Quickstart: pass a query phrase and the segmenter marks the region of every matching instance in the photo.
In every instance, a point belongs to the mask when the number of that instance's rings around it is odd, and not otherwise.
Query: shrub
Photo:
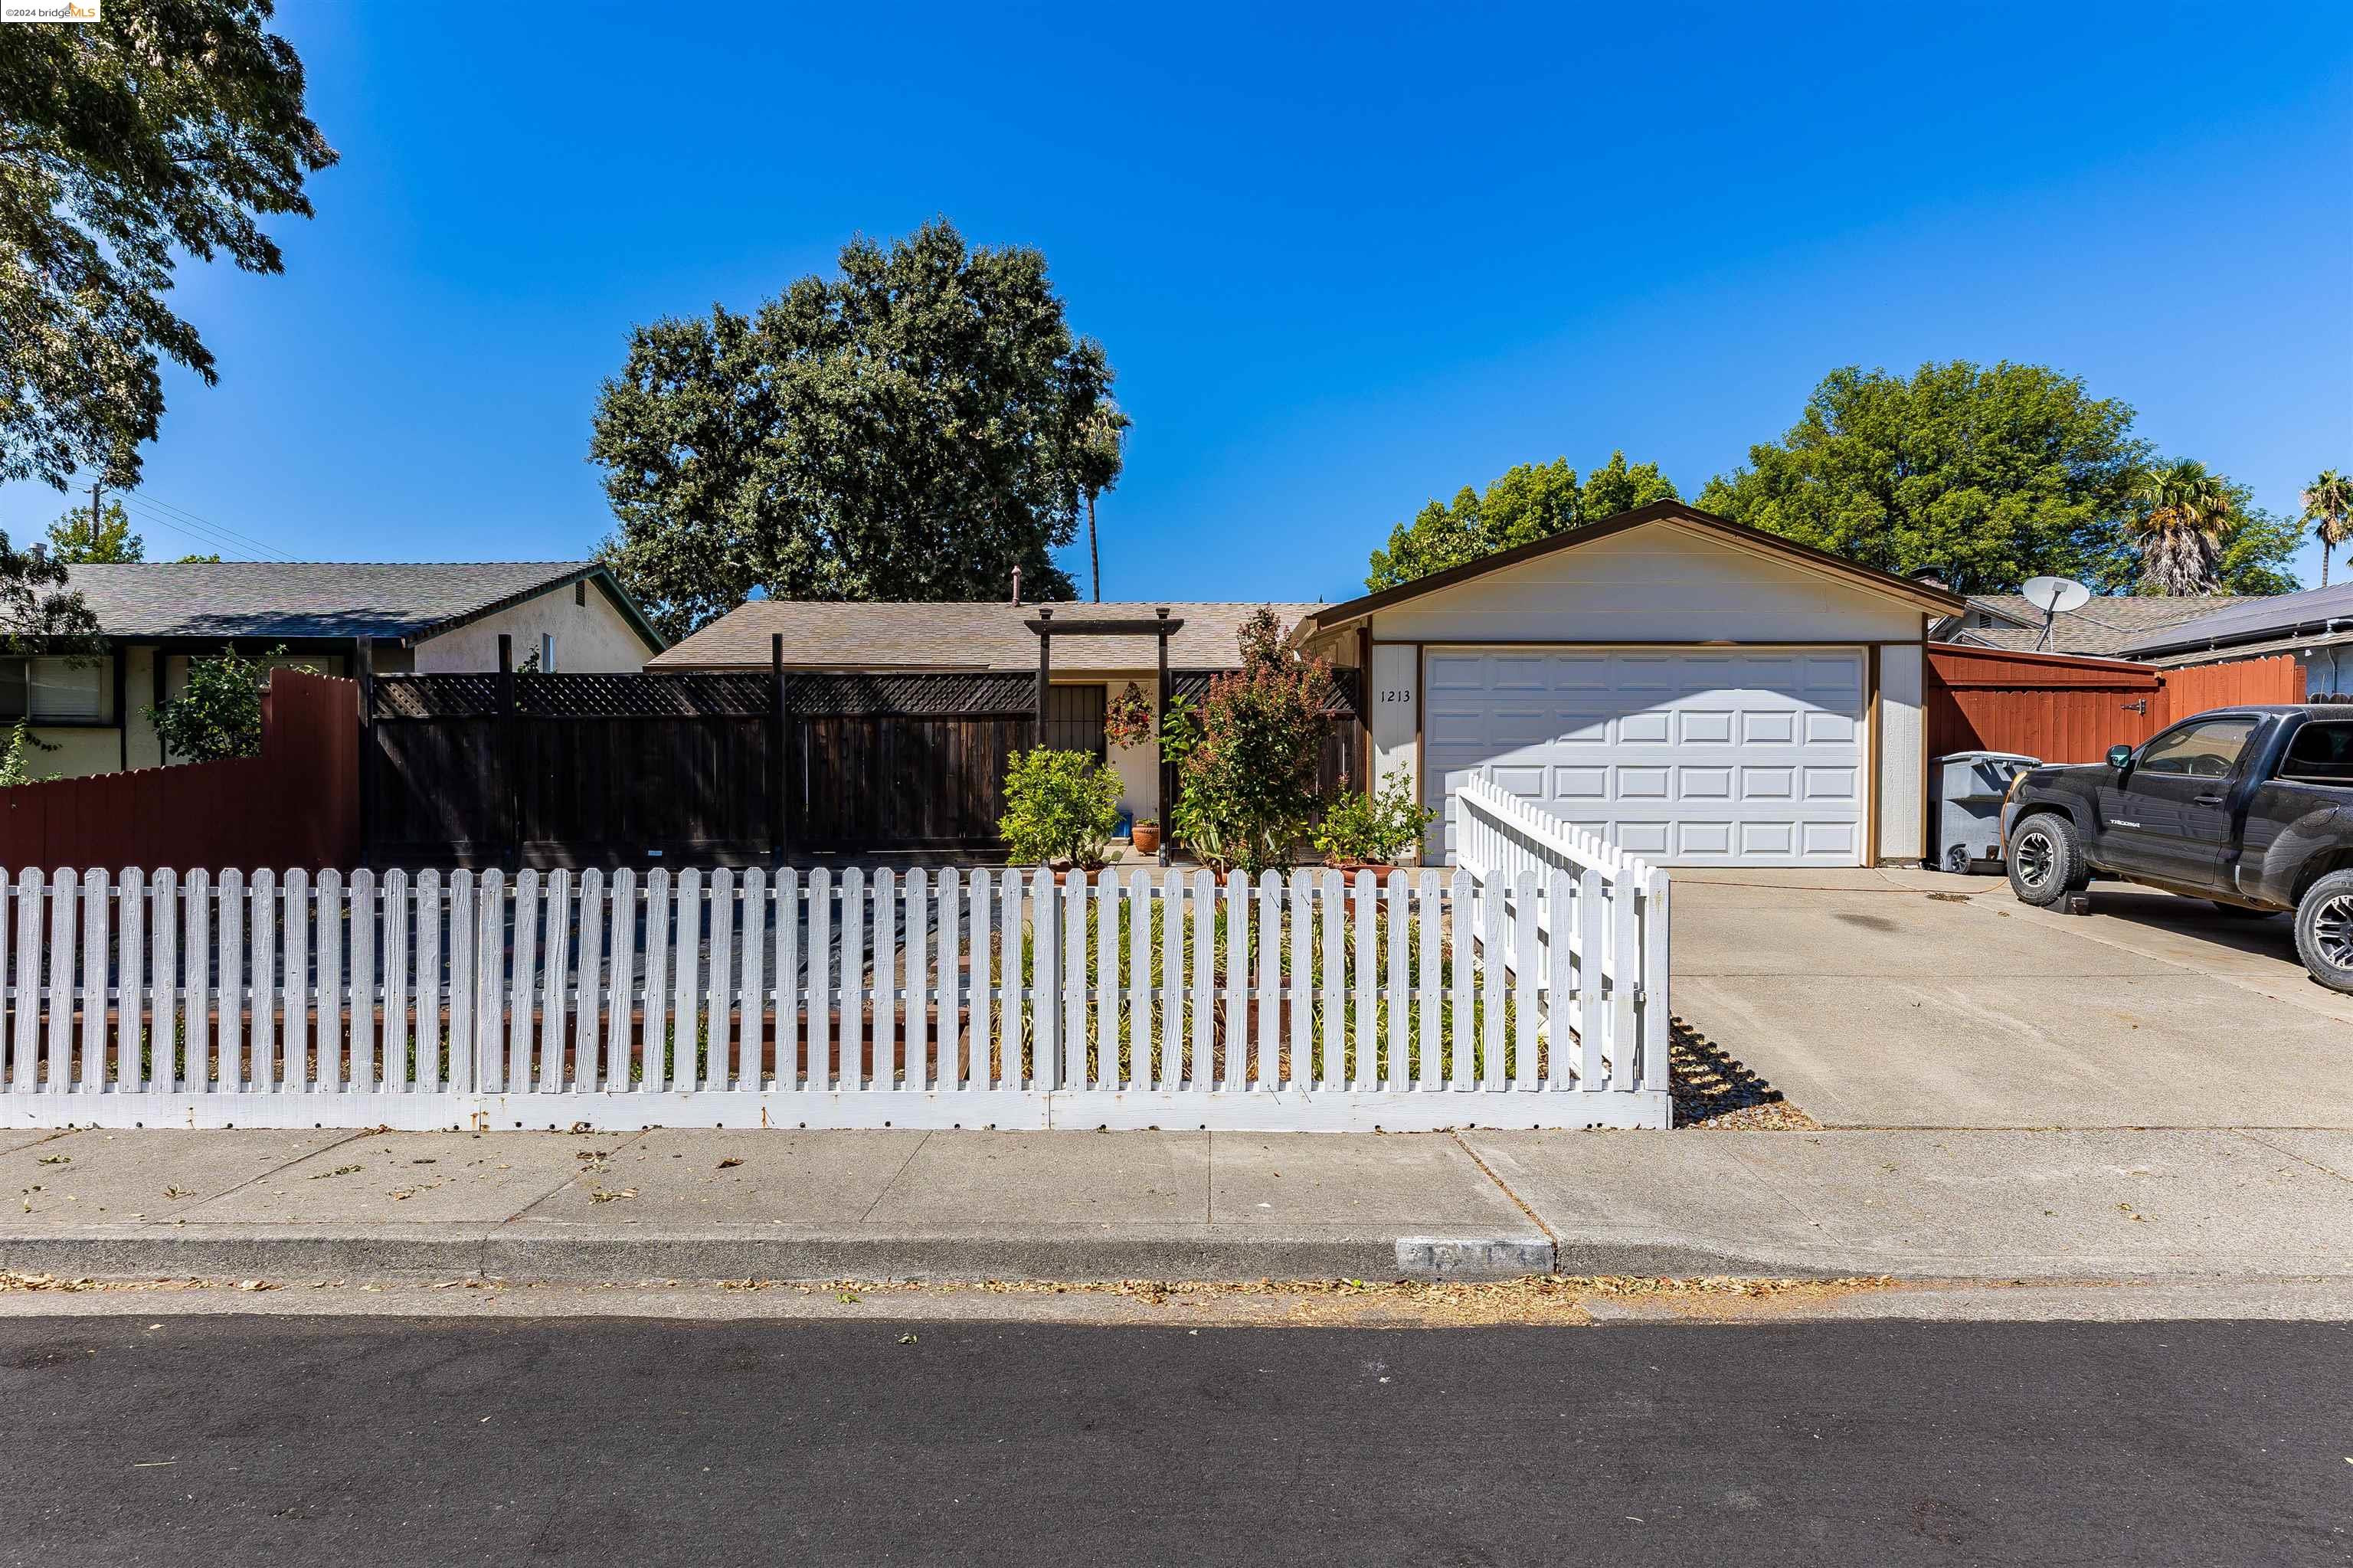
[[[1419,848],[1424,832],[1439,814],[1415,800],[1407,771],[1400,769],[1392,772],[1377,791],[1368,795],[1345,789],[1329,810],[1314,833],[1314,843],[1333,861],[1395,863],[1406,850]]]
[[[1252,874],[1283,862],[1316,821],[1322,802],[1317,787],[1319,759],[1326,722],[1322,710],[1333,689],[1329,664],[1320,659],[1299,659],[1283,646],[1282,625],[1271,609],[1261,608],[1247,620],[1240,634],[1243,666],[1239,672],[1215,679],[1197,715],[1188,709],[1177,737],[1182,789],[1171,821],[1178,840],[1204,862],[1220,869],[1237,864]]]
[[[1087,753],[1039,747],[1016,755],[1009,766],[1005,788],[1006,810],[997,825],[1014,862],[1037,865],[1063,862],[1089,870],[1105,863],[1105,849],[1118,823],[1121,786],[1116,775],[1100,765]]]
[[[5,749],[0,749],[0,788],[41,781],[56,776],[48,773],[37,773],[33,770],[32,758],[35,752],[54,752],[61,748],[31,733],[27,720],[19,718],[9,732]]]
[[[145,710],[164,746],[165,757],[198,762],[258,755],[261,743],[261,704],[269,667],[261,660],[241,658],[233,648],[225,648],[218,656],[191,659],[185,686],[179,695]],[[282,656],[286,651],[281,645],[273,656]]]

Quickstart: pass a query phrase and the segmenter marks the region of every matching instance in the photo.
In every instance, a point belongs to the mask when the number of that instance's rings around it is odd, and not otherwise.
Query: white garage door
[[[1425,653],[1423,701],[1426,803],[1443,810],[1448,856],[1454,853],[1453,788],[1476,773],[1658,864],[1860,864],[1864,853],[1865,656],[1862,649],[1430,649]]]

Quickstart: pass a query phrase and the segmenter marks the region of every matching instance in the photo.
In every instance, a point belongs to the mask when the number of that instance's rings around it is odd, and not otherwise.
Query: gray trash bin
[[[1965,751],[1936,758],[1932,764],[1931,779],[1935,836],[1931,863],[1957,873],[1968,871],[1972,861],[1995,861],[2000,858],[2000,810],[2008,791],[2017,774],[2042,764],[2039,758],[1989,751]]]

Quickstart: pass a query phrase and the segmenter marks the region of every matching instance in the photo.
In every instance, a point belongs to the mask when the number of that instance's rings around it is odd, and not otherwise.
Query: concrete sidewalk
[[[656,1131],[632,1135],[100,1130],[0,1135],[0,1177],[16,1201],[0,1219],[0,1269],[69,1277],[416,1277],[601,1281],[656,1278],[1226,1279],[1571,1274],[1880,1275],[1961,1280],[2353,1277],[2353,1133],[2342,1131],[1894,1131],[1336,1135]]]

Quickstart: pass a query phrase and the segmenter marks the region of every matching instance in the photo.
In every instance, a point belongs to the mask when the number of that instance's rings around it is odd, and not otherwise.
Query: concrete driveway
[[[2232,920],[2201,903],[2096,883],[2091,916],[2063,916],[2019,905],[2002,881],[1920,870],[1677,873],[1674,885],[1673,1002],[1677,1013],[1828,1126],[1948,1128],[2353,1128],[2353,999],[2316,986],[2295,961],[2288,919]]]

